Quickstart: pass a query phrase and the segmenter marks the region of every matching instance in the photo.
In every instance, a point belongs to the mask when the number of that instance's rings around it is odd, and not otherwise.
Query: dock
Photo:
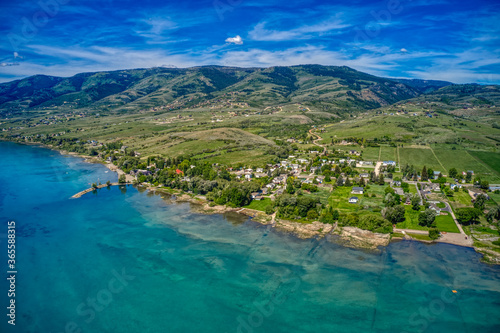
[[[109,185],[107,184],[102,184],[97,186],[97,188],[92,187],[83,191],[79,192],[71,197],[72,198],[79,198],[85,194],[86,194],[95,190],[108,187],[109,186],[115,186],[126,185],[130,185],[127,183],[110,183]]]

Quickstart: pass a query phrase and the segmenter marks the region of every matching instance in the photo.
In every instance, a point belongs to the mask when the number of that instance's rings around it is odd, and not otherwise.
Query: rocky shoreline
[[[372,232],[354,227],[340,227],[322,223],[318,221],[311,223],[303,223],[285,220],[279,220],[275,221],[268,215],[263,212],[246,208],[236,208],[220,205],[211,205],[206,199],[199,196],[186,194],[176,190],[167,190],[166,188],[138,185],[143,186],[148,190],[165,194],[172,196],[175,201],[180,202],[188,202],[194,204],[193,208],[195,212],[206,214],[221,214],[229,212],[233,212],[251,217],[253,221],[266,225],[271,224],[279,231],[289,233],[301,239],[307,239],[317,237],[324,237],[330,234],[338,235],[343,246],[354,248],[369,249],[376,249],[381,246],[385,246],[389,245],[391,241],[397,241],[408,238],[393,237],[389,234],[381,234]],[[60,150],[50,145],[46,145],[39,143],[34,143],[18,142],[22,144],[34,145],[57,151],[61,154],[70,156],[83,158],[85,162],[102,164],[112,171],[120,175],[124,174],[127,178],[127,182],[131,183],[135,178],[126,174],[120,169],[112,163],[105,163],[97,158],[68,151]],[[482,261],[489,264],[500,264],[500,254],[494,251],[487,249],[474,246],[475,251],[483,255]],[[433,243],[436,241],[430,241],[413,239],[425,243]],[[459,243],[454,245],[461,246]]]

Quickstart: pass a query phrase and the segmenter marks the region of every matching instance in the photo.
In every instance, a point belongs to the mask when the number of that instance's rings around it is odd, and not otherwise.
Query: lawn
[[[471,206],[471,198],[469,194],[461,190],[453,193],[453,197],[448,198],[453,208],[455,209],[467,206]]]
[[[435,171],[440,171],[444,172],[443,168],[440,166],[439,162],[435,157],[431,149],[427,149],[423,148],[422,149],[416,148],[399,148],[400,161],[401,165],[406,165],[404,164],[412,165],[420,171],[425,165],[427,168],[431,168]]]
[[[440,215],[436,217],[436,225],[438,229],[442,232],[443,231],[453,233],[459,233],[459,230],[450,214],[446,213],[446,215]]]
[[[398,228],[405,229],[422,230],[426,230],[430,229],[428,227],[424,227],[419,225],[418,222],[419,211],[414,211],[410,205],[406,206],[405,207],[405,221],[396,224],[397,229]]]
[[[469,154],[475,157],[491,168],[493,172],[489,174],[484,177],[492,183],[500,183],[500,153],[489,152],[481,151],[470,151]]]
[[[332,191],[329,200],[331,207],[340,211],[341,212],[349,213],[356,212],[360,210],[360,203],[352,204],[348,202],[348,199],[353,196],[356,196],[361,199],[363,195],[355,195],[351,194],[352,187],[338,187]]]
[[[252,200],[250,204],[246,206],[243,207],[245,208],[252,209],[261,211],[265,211],[266,207],[270,205],[271,205],[272,202],[270,198],[264,198],[261,200]]]
[[[306,197],[315,197],[319,198],[321,203],[326,205],[327,203],[328,205],[328,199],[330,195],[330,190],[327,188],[318,187],[318,192],[312,193],[308,193],[304,191],[303,190],[303,195]]]

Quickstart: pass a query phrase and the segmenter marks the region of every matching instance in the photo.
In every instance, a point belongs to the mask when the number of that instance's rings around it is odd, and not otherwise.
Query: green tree
[[[488,197],[484,194],[479,194],[475,199],[474,204],[474,208],[481,210],[483,210],[487,201],[488,201]]]
[[[393,207],[388,207],[385,212],[384,217],[392,224],[396,224],[405,220],[405,209],[402,205],[398,205]]]
[[[416,211],[420,210],[420,196],[418,194],[414,194],[411,198],[411,201],[412,209]]]
[[[436,216],[437,215],[435,211],[431,209],[426,209],[426,210],[420,213],[418,218],[419,222],[419,225],[423,226],[430,227],[434,224]]]
[[[474,208],[467,207],[465,208],[461,208],[457,209],[457,213],[456,215],[458,222],[464,225],[467,225],[475,223],[479,218],[481,214],[481,210]]]
[[[488,222],[492,223],[495,218],[497,221],[500,220],[500,205],[497,206],[492,208],[491,208],[486,215],[486,218]]]
[[[472,179],[472,174],[471,172],[467,172],[465,179],[467,183],[470,183]]]
[[[428,235],[430,239],[435,240],[439,238],[440,234],[439,230],[438,229],[433,227],[434,228],[430,228],[429,231]]]
[[[343,186],[344,182],[342,176],[338,176],[336,183],[337,186]]]
[[[429,177],[426,166],[424,166],[422,170],[421,177],[422,181],[426,181],[430,178]]]
[[[481,189],[483,189],[487,190],[489,187],[489,182],[487,181],[481,181],[480,184]]]
[[[449,177],[454,178],[454,179],[458,176],[458,172],[456,168],[453,168],[449,169]]]
[[[118,182],[121,183],[126,183],[126,176],[123,174],[122,173],[119,177]]]

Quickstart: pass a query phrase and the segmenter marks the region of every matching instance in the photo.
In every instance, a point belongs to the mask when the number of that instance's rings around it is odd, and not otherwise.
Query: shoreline
[[[236,213],[250,217],[252,221],[265,225],[271,224],[277,230],[291,234],[301,239],[310,239],[316,237],[325,237],[328,235],[338,235],[343,246],[359,249],[377,249],[381,246],[388,246],[391,242],[409,239],[429,244],[440,243],[444,243],[461,247],[472,248],[478,253],[482,255],[481,261],[488,264],[500,265],[500,254],[490,250],[474,246],[470,246],[450,241],[430,240],[423,240],[410,237],[391,237],[391,234],[378,234],[370,231],[348,226],[344,227],[339,227],[317,221],[308,224],[285,220],[277,220],[261,211],[240,207],[235,208],[231,207],[218,205],[210,206],[207,200],[197,195],[193,195],[172,189],[140,184],[136,185],[132,184],[135,179],[133,176],[126,174],[115,165],[109,162],[105,162],[95,157],[90,156],[58,149],[54,146],[41,143],[2,140],[2,141],[28,145],[37,146],[55,151],[62,155],[82,158],[86,163],[101,164],[119,176],[125,174],[128,183],[122,185],[129,185],[145,187],[149,191],[158,192],[168,195],[175,196],[175,201],[180,202],[188,202],[197,206],[196,212],[209,215],[216,214],[222,214],[231,212]]]

